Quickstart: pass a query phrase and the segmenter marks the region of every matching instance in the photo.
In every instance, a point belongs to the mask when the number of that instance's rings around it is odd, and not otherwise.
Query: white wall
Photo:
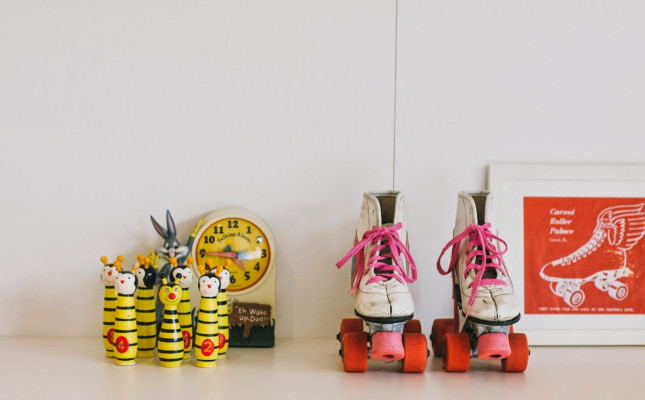
[[[199,217],[218,207],[242,206],[261,215],[271,227],[278,243],[278,335],[284,337],[333,336],[341,317],[352,315],[351,298],[347,297],[349,269],[337,271],[333,264],[350,248],[362,191],[396,188],[407,193],[411,248],[419,267],[419,281],[414,285],[417,313],[428,330],[432,318],[450,313],[448,278],[438,276],[434,265],[441,247],[450,238],[458,190],[485,188],[485,166],[492,162],[643,163],[645,84],[645,5],[636,0],[611,2],[507,1],[471,2],[399,1],[396,155],[393,150],[394,64],[396,5],[395,0],[314,0],[154,2],[30,1],[0,1],[0,167],[3,191],[0,200],[0,249],[4,255],[0,283],[0,335],[99,335],[103,290],[98,278],[101,255],[124,254],[129,264],[138,253],[161,243],[150,225],[149,214],[161,218],[169,207],[185,237]]]

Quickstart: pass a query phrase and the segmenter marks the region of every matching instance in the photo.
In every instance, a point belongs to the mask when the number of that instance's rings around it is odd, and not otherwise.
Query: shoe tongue
[[[485,270],[483,276],[482,274],[482,279],[496,279],[497,277],[497,272],[496,268],[491,267],[487,267]]]
[[[381,255],[391,254],[391,250],[389,246],[386,246],[380,250],[379,253]],[[386,258],[388,259],[381,260],[381,262],[390,265],[392,265],[393,261],[391,258]],[[384,272],[391,273],[391,271],[380,271],[377,267],[374,271],[375,275],[379,275]],[[386,228],[392,227],[395,224],[391,223],[381,225]],[[384,238],[380,243],[381,243],[382,245],[385,240]]]
[[[484,273],[483,273],[481,278],[484,279],[497,279],[498,277],[498,272],[496,268],[492,267],[485,267]],[[478,272],[478,270],[477,269],[473,269],[469,272],[473,279],[475,278]],[[481,255],[476,258],[476,264],[478,265],[482,265]]]

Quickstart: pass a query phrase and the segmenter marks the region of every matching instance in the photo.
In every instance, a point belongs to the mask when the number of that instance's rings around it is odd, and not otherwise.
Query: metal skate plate
[[[365,323],[368,327],[370,336],[378,332],[399,332],[402,336],[403,332],[404,326],[407,321],[395,323],[377,323],[365,321]]]

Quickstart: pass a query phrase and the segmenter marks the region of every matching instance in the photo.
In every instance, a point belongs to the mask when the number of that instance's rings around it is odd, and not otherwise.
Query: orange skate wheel
[[[405,351],[405,355],[403,361],[403,372],[424,372],[426,368],[428,355],[428,350],[426,337],[421,333],[404,333],[403,338],[403,343]]]
[[[572,307],[577,308],[581,306],[585,299],[585,295],[583,291],[579,289],[574,289],[568,288],[564,293],[563,298],[566,304]]]
[[[527,368],[529,355],[529,345],[525,334],[519,333],[511,333],[508,338],[511,351],[511,355],[501,361],[502,365],[502,370],[505,372],[523,372]]]
[[[345,372],[362,372],[366,371],[368,354],[367,349],[367,334],[364,332],[349,332],[342,336],[341,347],[343,358],[343,364]]]
[[[410,319],[404,326],[403,334],[404,333],[422,333],[420,320],[416,319]]]
[[[445,370],[449,372],[461,372],[469,370],[470,356],[470,343],[468,333],[447,332],[444,337],[444,360],[443,365]]]
[[[341,320],[340,333],[338,340],[342,340],[342,338],[346,333],[351,332],[363,332],[363,320],[359,318],[346,318]]]
[[[443,340],[446,333],[455,331],[454,320],[452,319],[437,319],[433,321],[431,334],[430,336],[432,344],[432,350],[435,357],[439,357],[443,356]]]

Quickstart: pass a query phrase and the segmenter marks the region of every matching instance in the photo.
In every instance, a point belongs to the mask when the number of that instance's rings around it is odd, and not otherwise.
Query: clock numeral
[[[216,226],[212,229],[214,229],[214,234],[222,234],[223,232],[223,228],[220,224],[220,226]]]
[[[249,226],[247,226],[247,234],[251,234],[251,227]]]
[[[267,256],[267,251],[266,249],[262,249],[262,253],[261,257],[264,258],[268,257]]]
[[[235,284],[236,282],[235,276],[233,275],[231,275],[230,278],[230,282],[231,284]]]
[[[244,274],[245,281],[248,281],[250,278],[250,272],[248,271],[247,270]]]
[[[236,220],[232,220],[234,221],[229,220],[228,223],[228,228],[233,228],[237,229],[238,227],[238,221]]]
[[[257,262],[253,268],[256,271],[260,271],[260,269],[259,262]]]
[[[215,242],[215,237],[213,236],[204,236],[204,243],[207,244],[211,244]]]
[[[205,255],[205,249],[201,249],[199,250],[200,258],[203,258]]]

